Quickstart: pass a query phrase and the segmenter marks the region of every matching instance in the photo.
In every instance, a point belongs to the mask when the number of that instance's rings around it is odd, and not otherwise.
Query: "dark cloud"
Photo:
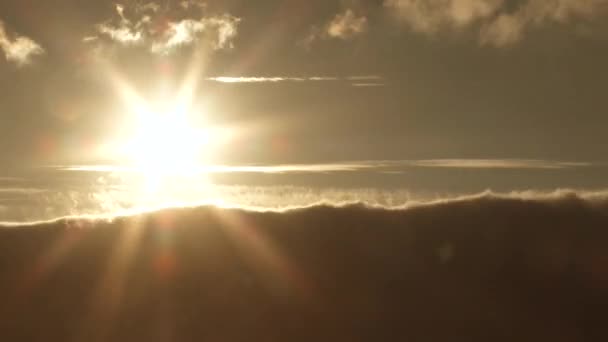
[[[603,317],[608,303],[608,279],[606,273],[608,230],[608,202],[604,196],[585,200],[572,194],[547,198],[502,198],[485,196],[396,210],[355,206],[340,207],[318,206],[280,213],[217,209],[212,207],[168,210],[137,217],[118,218],[111,222],[79,220],[64,220],[36,226],[0,230],[0,337],[4,340],[185,340],[350,341],[405,340],[428,341],[558,341],[605,340],[608,336]]]

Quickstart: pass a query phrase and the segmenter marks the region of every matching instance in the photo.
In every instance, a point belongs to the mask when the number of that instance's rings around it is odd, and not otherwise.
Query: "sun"
[[[188,109],[178,103],[172,102],[145,104],[136,109],[134,126],[132,135],[127,141],[124,147],[124,152],[129,162],[135,166],[139,171],[149,174],[170,175],[181,175],[195,172],[205,161],[205,150],[211,144],[211,130],[194,124]]]
[[[202,93],[199,88],[201,70],[198,62],[194,62],[187,69],[184,79],[173,86],[163,76],[155,81],[157,91],[142,93],[111,66],[106,69],[109,79],[112,83],[122,103],[119,108],[122,119],[117,123],[112,135],[100,149],[100,154],[107,160],[111,160],[117,170],[134,172],[141,175],[148,189],[158,194],[182,184],[188,184],[194,179],[198,179],[207,174],[211,164],[232,143],[235,127],[212,124],[214,117],[209,105],[213,100],[213,95]]]

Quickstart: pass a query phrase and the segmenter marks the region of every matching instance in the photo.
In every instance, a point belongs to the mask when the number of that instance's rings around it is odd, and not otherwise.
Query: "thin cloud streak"
[[[22,194],[26,195],[31,194],[36,194],[43,193],[48,191],[47,189],[33,188],[0,188],[0,194]]]
[[[519,159],[438,159],[434,160],[422,160],[406,162],[406,165],[421,167],[446,168],[466,168],[489,169],[562,169],[588,167],[595,164],[584,162],[573,162],[555,161],[541,160]]]
[[[210,77],[206,78],[207,81],[223,83],[268,83],[291,82],[314,82],[337,81],[347,81],[351,82],[362,81],[381,81],[385,79],[380,76],[372,75],[367,76],[351,76],[343,78],[342,77],[326,76],[293,77],[274,76],[268,77],[260,77],[256,76],[252,77],[242,76],[238,77],[226,76]]]
[[[335,81],[340,80],[340,78],[334,77],[237,77],[221,76],[219,77],[212,77],[206,78],[207,81],[211,81],[223,83],[266,83],[289,82],[295,82],[318,81]]]
[[[273,174],[288,173],[304,173],[345,172],[367,170],[378,170],[388,168],[407,168],[412,167],[435,168],[487,169],[529,169],[546,170],[571,169],[597,166],[601,164],[586,162],[553,161],[545,160],[518,159],[430,159],[426,160],[358,161],[340,163],[310,164],[266,165],[247,165],[243,166],[213,165],[202,166],[193,171],[197,173],[269,173]],[[96,165],[80,165],[78,166],[58,166],[53,168],[66,171],[111,172],[137,173],[144,171],[132,166]]]

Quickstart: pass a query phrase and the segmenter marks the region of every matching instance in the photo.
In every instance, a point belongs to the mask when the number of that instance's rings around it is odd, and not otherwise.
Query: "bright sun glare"
[[[126,168],[142,175],[148,189],[157,193],[167,187],[175,187],[176,182],[180,184],[188,184],[192,176],[200,176],[205,173],[209,164],[217,153],[232,137],[232,128],[210,125],[209,120],[209,108],[203,102],[209,99],[200,98],[198,86],[199,65],[194,62],[182,83],[171,90],[163,87],[163,81],[159,79],[159,91],[154,99],[143,96],[119,74],[108,68],[110,77],[123,101],[125,121],[117,127],[115,138],[104,147],[104,154],[109,153],[115,161],[119,163],[118,169]]]
[[[153,106],[147,105],[142,106],[136,110],[136,122],[133,135],[125,144],[124,149],[128,159],[140,172],[164,175],[181,175],[193,172],[205,161],[205,149],[211,142],[211,132],[202,127],[197,127],[192,123],[188,109],[174,103],[167,103]]]

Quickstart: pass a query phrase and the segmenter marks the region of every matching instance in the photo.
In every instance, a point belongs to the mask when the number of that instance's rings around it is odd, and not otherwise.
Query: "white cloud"
[[[142,41],[143,37],[143,33],[132,29],[127,26],[114,27],[109,25],[104,24],[100,24],[97,28],[100,33],[106,35],[113,40],[125,44],[133,44]],[[90,37],[84,37],[87,38],[92,38]]]
[[[368,19],[365,15],[357,16],[352,9],[347,9],[343,12],[338,14],[327,23],[321,26],[312,26],[308,35],[298,43],[306,49],[309,49],[313,43],[319,39],[336,39],[349,40],[368,31]]]
[[[359,34],[366,32],[368,27],[368,19],[364,16],[358,17],[351,9],[347,9],[346,11],[335,16],[333,20],[328,24],[326,32],[328,36],[332,38],[349,39]]]
[[[210,41],[215,49],[232,48],[232,41],[237,33],[237,26],[240,19],[229,15],[214,17],[199,19],[201,20],[186,19],[176,22],[170,22],[167,30],[161,39],[152,43],[151,52],[166,54],[174,49],[184,45],[189,45],[197,41],[206,34],[211,34]]]
[[[590,163],[541,160],[523,159],[434,159],[432,160],[418,160],[405,162],[405,165],[420,167],[443,168],[466,168],[489,169],[563,169],[583,167],[587,167],[593,165]]]
[[[30,38],[18,35],[11,39],[5,29],[4,24],[1,20],[0,23],[0,48],[4,53],[5,57],[8,61],[13,62],[20,66],[30,63],[32,56],[43,54],[45,51],[39,44]]]
[[[280,76],[268,77],[244,77],[221,76],[217,77],[210,77],[205,80],[223,83],[266,83],[289,82],[311,82],[334,81],[381,81],[384,79],[379,76],[354,76],[343,78],[332,76],[320,76],[298,77],[284,77]]]
[[[115,5],[115,10],[119,20],[110,20],[96,26],[97,34],[108,38],[123,45],[136,44],[146,44],[152,53],[167,54],[180,47],[190,45],[200,41],[209,42],[214,49],[231,48],[233,39],[237,36],[237,27],[240,19],[227,14],[221,15],[203,15],[196,18],[192,18],[192,11],[183,11],[193,7],[204,9],[204,4],[196,1],[184,1],[178,4],[178,8],[165,8],[154,2],[139,4],[133,9],[120,4]],[[181,9],[184,18],[177,20],[171,20],[170,12]],[[165,23],[160,26],[155,24],[160,18]],[[95,36],[87,36],[85,41],[92,41]]]
[[[413,31],[426,34],[434,34],[443,30],[460,30],[472,27],[479,28],[479,40],[481,44],[500,47],[515,43],[522,39],[526,31],[532,28],[538,28],[551,23],[566,24],[574,20],[584,20],[591,19],[600,14],[605,13],[608,9],[608,0],[522,0],[513,6],[513,2],[505,0],[384,0],[384,6],[395,12],[397,17]]]

